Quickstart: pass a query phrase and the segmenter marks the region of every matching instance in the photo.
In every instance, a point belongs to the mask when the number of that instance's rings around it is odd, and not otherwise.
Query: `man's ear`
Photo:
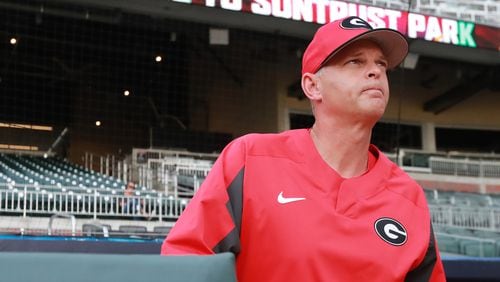
[[[306,73],[302,75],[301,84],[304,93],[307,98],[312,101],[318,101],[322,98],[320,89],[321,89],[319,78],[317,75],[310,73]]]

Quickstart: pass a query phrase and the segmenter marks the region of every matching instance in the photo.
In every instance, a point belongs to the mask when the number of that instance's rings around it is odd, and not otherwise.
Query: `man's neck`
[[[340,127],[325,126],[321,124],[315,123],[311,130],[311,137],[319,153],[325,162],[344,178],[349,178],[359,176],[366,172],[368,163],[368,152],[371,135],[371,127],[359,125]]]

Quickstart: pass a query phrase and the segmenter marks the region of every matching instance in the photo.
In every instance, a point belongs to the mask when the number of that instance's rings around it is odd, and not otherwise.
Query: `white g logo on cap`
[[[362,19],[358,17],[353,17],[355,16],[346,18],[342,21],[340,26],[345,29],[355,29],[359,28],[372,29],[372,28],[367,22]]]

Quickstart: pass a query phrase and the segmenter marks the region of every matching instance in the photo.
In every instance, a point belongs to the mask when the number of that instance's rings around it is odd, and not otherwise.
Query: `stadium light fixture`
[[[95,124],[97,127],[101,126],[101,121],[97,120],[96,122],[95,120]]]
[[[16,150],[31,151],[37,151],[39,150],[38,146],[21,145],[15,144],[0,144],[0,149]]]
[[[12,45],[16,45],[17,43],[17,39],[14,37],[13,36],[10,40],[10,44]]]
[[[129,96],[130,95],[130,91],[129,90],[125,90],[123,94],[125,95],[123,96]]]
[[[209,44],[212,45],[229,45],[229,30],[227,29],[214,28],[210,28],[209,31]]]
[[[4,123],[0,122],[0,128],[6,128],[25,129],[34,130],[47,131],[51,131],[54,129],[50,126],[36,125],[30,124],[10,123]]]
[[[162,61],[162,57],[159,55],[158,54],[155,58],[155,61],[159,63],[160,62]]]
[[[408,69],[414,70],[416,67],[418,63],[419,58],[419,54],[414,53],[410,52],[411,53],[408,53],[403,62],[401,65],[403,68]]]

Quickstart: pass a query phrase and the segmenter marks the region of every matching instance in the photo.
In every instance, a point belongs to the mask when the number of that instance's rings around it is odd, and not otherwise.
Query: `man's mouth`
[[[373,95],[382,96],[384,95],[382,89],[378,87],[367,87],[362,90],[362,93]]]

